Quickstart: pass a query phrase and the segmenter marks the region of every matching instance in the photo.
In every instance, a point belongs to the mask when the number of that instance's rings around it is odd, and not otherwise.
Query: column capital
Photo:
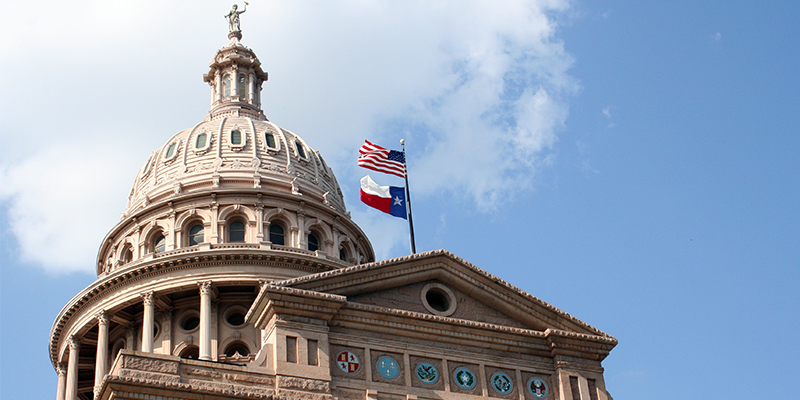
[[[145,305],[154,305],[154,291],[148,291],[146,292],[140,294],[140,295],[143,299]]]
[[[75,349],[75,350],[79,349],[80,345],[80,339],[78,338],[74,335],[70,335],[67,340],[67,343],[71,350]]]
[[[212,282],[211,280],[208,280],[204,281],[198,281],[197,283],[200,289],[201,296],[202,295],[210,295],[212,291]]]
[[[67,372],[67,365],[64,363],[59,362],[56,366],[56,370],[59,377],[64,376],[66,376]]]
[[[109,321],[109,317],[108,313],[104,310],[100,310],[99,312],[95,314],[95,318],[98,320],[98,324],[101,325],[107,325]]]

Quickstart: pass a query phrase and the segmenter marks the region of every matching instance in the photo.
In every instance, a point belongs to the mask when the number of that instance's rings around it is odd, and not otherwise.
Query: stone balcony
[[[116,359],[109,373],[104,377],[99,399],[103,400],[142,399],[154,400],[237,399],[288,399],[299,398],[313,400],[331,400],[329,382],[277,375],[271,370],[260,368],[216,362],[185,359],[174,356],[123,350]]]

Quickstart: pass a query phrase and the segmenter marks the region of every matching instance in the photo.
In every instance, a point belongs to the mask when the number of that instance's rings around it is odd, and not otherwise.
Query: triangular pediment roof
[[[533,331],[552,331],[568,334],[586,335],[616,343],[613,337],[536,297],[514,286],[444,249],[432,251],[329,271],[273,283],[279,287],[291,288],[346,297],[349,302],[359,303],[358,299],[372,293],[378,293],[427,281],[440,282],[454,289],[518,322],[520,324],[498,324],[520,327]],[[396,311],[408,315],[407,310],[384,310],[389,313]],[[358,303],[357,308],[377,308]]]

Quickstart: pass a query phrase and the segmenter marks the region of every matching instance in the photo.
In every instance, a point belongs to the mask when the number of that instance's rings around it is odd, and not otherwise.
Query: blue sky
[[[336,172],[354,218],[370,236],[380,259],[408,254],[405,224],[357,203],[358,179],[366,172],[354,166],[358,145],[365,139],[397,149],[400,137],[407,141],[418,251],[444,248],[620,339],[604,363],[607,388],[615,399],[730,398],[758,395],[765,398],[793,398],[800,354],[800,293],[800,86],[797,18],[800,6],[784,2],[616,2],[551,0],[535,2],[254,1],[242,18],[243,42],[255,50],[271,77],[264,87],[266,115],[276,124],[296,132],[323,155]],[[218,2],[83,1],[67,4],[47,2],[0,5],[0,57],[6,73],[0,105],[0,323],[0,398],[52,398],[57,380],[47,354],[48,329],[63,304],[94,280],[91,271],[99,242],[118,218],[136,172],[154,149],[204,117],[209,95],[201,77],[216,49],[226,44],[224,16],[231,4]],[[401,185],[401,179],[372,174],[380,185]]]

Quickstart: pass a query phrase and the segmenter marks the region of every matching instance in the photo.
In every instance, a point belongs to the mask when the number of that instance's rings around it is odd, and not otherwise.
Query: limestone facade
[[[50,335],[49,352],[58,377],[56,400],[125,399],[513,399],[608,400],[601,363],[617,342],[614,338],[442,249],[376,263],[370,242],[348,214],[336,178],[319,153],[297,135],[268,121],[261,109],[261,85],[268,79],[253,51],[240,43],[240,33],[216,53],[204,78],[211,88],[211,109],[204,120],[172,137],[150,156],[136,176],[122,219],[101,242],[96,265],[97,280],[73,298],[57,316]]]

